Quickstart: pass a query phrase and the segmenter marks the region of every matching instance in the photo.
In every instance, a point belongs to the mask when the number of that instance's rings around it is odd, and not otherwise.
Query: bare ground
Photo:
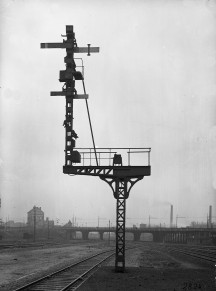
[[[82,258],[89,256],[97,252],[108,245],[104,243],[98,243],[89,241],[84,243],[83,241],[77,242],[70,244],[72,245],[66,245],[49,247],[23,248],[25,249],[20,248],[8,249],[0,250],[0,290],[2,291],[11,290],[41,276],[43,274],[49,273],[61,267],[63,267],[77,261]]]
[[[79,291],[115,291],[119,290],[126,291],[142,290],[151,291],[158,291],[162,290],[166,291],[193,290],[200,290],[211,291],[216,290],[214,278],[215,271],[213,266],[208,263],[201,263],[197,260],[185,258],[184,256],[173,256],[165,252],[163,248],[159,250],[151,249],[146,252],[145,248],[137,250],[132,250],[126,253],[126,269],[125,273],[115,273],[114,268],[114,259],[105,267],[100,268],[100,271],[95,273],[89,280],[80,287]]]
[[[179,255],[167,253],[163,246],[148,245],[142,244],[139,249],[131,250],[126,252],[126,269],[125,273],[115,273],[114,268],[115,263],[113,258],[105,267],[102,267],[85,283],[80,287],[79,291],[101,291],[106,290],[110,291],[123,290],[129,290],[127,291],[138,290],[157,291],[162,290],[171,291],[184,290],[205,290],[207,291],[216,290],[214,278],[215,274],[214,266],[208,263],[202,263],[198,260]],[[4,291],[8,290],[12,291],[16,287],[40,276],[41,274],[48,273],[60,267],[76,261],[83,257],[90,255],[97,252],[102,248],[107,247],[107,243],[98,243],[90,241],[84,244],[77,242],[67,246],[24,249],[0,250],[0,290]]]

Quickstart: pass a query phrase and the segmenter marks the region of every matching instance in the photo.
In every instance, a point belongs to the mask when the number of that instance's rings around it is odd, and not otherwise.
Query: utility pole
[[[100,220],[106,220],[108,218],[100,217],[98,215],[98,229],[100,225]]]
[[[149,229],[151,226],[151,219],[157,219],[159,218],[153,217],[152,218],[149,214]]]
[[[109,221],[109,236],[108,241],[110,246],[110,219]]]
[[[47,221],[48,225],[47,224],[48,228],[48,241],[50,237],[50,235],[49,222],[49,217]]]
[[[209,228],[212,228],[212,205],[210,205],[209,208]]]
[[[33,209],[35,209],[33,211],[34,225],[34,231],[33,238],[35,243],[36,239],[36,207],[35,205]]]
[[[0,195],[0,227],[1,227],[3,223],[2,218],[1,206],[2,202],[1,193]]]
[[[178,219],[180,218],[184,218],[186,217],[182,217],[177,215],[176,218],[176,228],[178,228]]]

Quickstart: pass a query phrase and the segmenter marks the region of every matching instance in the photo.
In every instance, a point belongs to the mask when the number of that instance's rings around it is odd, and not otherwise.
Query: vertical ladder
[[[127,192],[127,180],[125,179],[116,179],[116,195],[117,199],[116,218],[116,251],[115,270],[118,272],[124,272],[125,268],[125,223],[126,203],[126,199],[125,199]]]
[[[66,92],[70,90],[71,91],[71,95],[66,96],[66,105],[65,126],[65,165],[71,165],[72,163],[71,159],[70,158],[72,154],[73,150],[75,146],[75,139],[73,136],[73,103],[73,98],[76,93],[75,88],[75,82],[74,78],[71,78],[70,73],[68,77],[65,73],[66,81],[65,83],[66,87]],[[73,26],[66,26],[66,30],[67,42],[71,43],[71,48],[66,48],[66,52],[67,54],[64,60],[66,64],[66,74],[69,70],[70,71],[74,72],[76,67],[74,59],[74,47],[76,46],[75,37],[73,30]]]

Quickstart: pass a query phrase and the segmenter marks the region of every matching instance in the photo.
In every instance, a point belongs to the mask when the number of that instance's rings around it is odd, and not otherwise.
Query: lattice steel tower
[[[66,114],[63,124],[65,128],[65,164],[63,167],[63,173],[68,174],[97,176],[109,184],[117,201],[116,214],[116,249],[115,270],[118,272],[125,272],[125,230],[126,208],[126,200],[129,196],[129,193],[134,184],[146,176],[150,176],[151,171],[150,160],[150,148],[98,148],[96,151],[88,106],[88,96],[85,91],[84,78],[83,72],[77,71],[75,53],[87,53],[88,57],[92,53],[99,53],[99,47],[90,47],[89,43],[87,47],[78,47],[72,25],[66,27],[66,33],[65,38],[62,43],[41,43],[41,48],[59,48],[66,49],[66,55],[64,59],[66,66],[65,70],[60,71],[59,81],[64,83],[61,91],[57,92],[51,92],[51,96],[65,96],[66,102]],[[78,136],[73,127],[73,99],[85,99],[89,120],[93,144],[93,148],[76,148],[76,140]],[[75,86],[75,81],[82,81],[84,94],[77,94]],[[144,156],[142,162],[146,165],[132,165],[132,156],[136,164],[140,164],[140,155]],[[122,160],[127,160],[127,165],[123,165]],[[134,155],[139,157],[134,159]]]

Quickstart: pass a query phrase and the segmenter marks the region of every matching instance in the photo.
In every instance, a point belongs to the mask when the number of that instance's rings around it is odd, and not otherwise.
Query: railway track
[[[3,249],[8,249],[23,248],[27,248],[42,247],[51,245],[51,244],[47,243],[27,243],[23,242],[25,243],[10,243],[0,244],[0,250]],[[58,245],[57,242],[55,245]],[[52,244],[53,245],[55,244]]]
[[[69,246],[77,244],[86,244],[86,241],[81,241],[77,240],[77,242],[70,243],[60,242],[18,242],[4,243],[0,243],[0,250],[4,249],[27,248],[32,248],[49,247],[55,247]]]
[[[110,258],[116,253],[112,250],[113,251],[108,251],[102,252],[87,258],[69,266],[45,276],[23,286],[13,290],[14,291],[31,291],[36,290],[45,291],[49,290],[56,291],[68,291],[75,290],[82,284],[96,271],[98,267]]]
[[[216,264],[216,248],[207,247],[193,246],[185,246],[177,245],[179,246],[174,246],[168,245],[170,246],[166,246],[167,251],[169,252],[173,252],[189,256],[200,259],[200,260],[204,260],[208,262]]]

